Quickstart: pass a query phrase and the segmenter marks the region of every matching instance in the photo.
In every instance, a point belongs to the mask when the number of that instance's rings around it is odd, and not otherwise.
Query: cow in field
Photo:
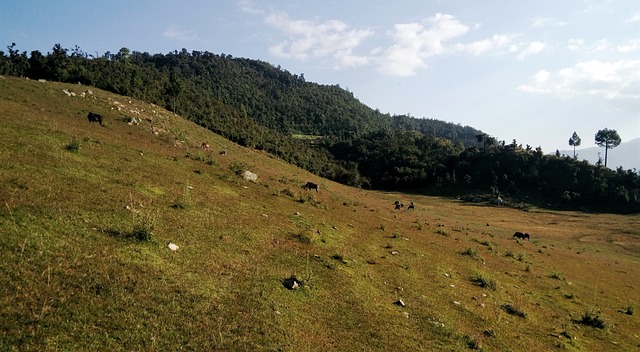
[[[404,207],[404,204],[396,200],[394,203],[395,207],[395,209],[400,209]]]
[[[103,125],[103,118],[100,114],[92,113],[94,112],[89,112],[87,116],[88,119],[90,123],[97,122],[101,125]]]
[[[209,144],[207,142],[203,142],[201,145],[201,148],[207,150],[209,149]]]
[[[515,232],[513,236],[515,238],[524,240],[525,239],[530,240],[530,237],[528,233],[516,232]]]
[[[319,192],[319,185],[315,183],[309,181],[302,187],[309,190],[314,189],[317,191],[315,192]]]

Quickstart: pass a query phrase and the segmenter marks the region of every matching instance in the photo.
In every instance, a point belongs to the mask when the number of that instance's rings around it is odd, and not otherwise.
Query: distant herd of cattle
[[[97,113],[89,112],[87,118],[90,123],[96,122],[103,126],[103,116]],[[320,188],[319,184],[309,181],[302,187],[308,190],[314,190],[318,193]],[[530,240],[530,236],[528,233],[514,232],[513,238],[524,240],[525,239]],[[402,209],[405,205],[398,201],[394,201],[395,209]],[[201,149],[209,149],[209,143],[205,142],[201,144]],[[414,210],[415,206],[412,201],[406,210]],[[224,156],[228,153],[226,150],[221,150],[220,155]]]

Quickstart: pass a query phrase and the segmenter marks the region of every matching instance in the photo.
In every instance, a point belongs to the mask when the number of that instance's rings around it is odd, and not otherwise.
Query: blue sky
[[[3,0],[0,4],[0,45],[2,49],[14,42],[19,50],[49,52],[57,42],[67,49],[76,46],[91,54],[117,53],[122,46],[139,52],[166,53],[183,48],[262,60],[321,84],[337,84],[350,91],[366,105],[385,113],[433,118],[478,128],[499,139],[542,147],[546,153],[569,149],[568,140],[575,130],[582,139],[582,148],[595,146],[594,134],[605,127],[617,130],[624,142],[640,137],[640,2],[636,0],[541,0],[537,1],[417,0],[375,1],[356,0],[326,1],[223,0],[217,1],[195,0],[85,1],[51,0]]]

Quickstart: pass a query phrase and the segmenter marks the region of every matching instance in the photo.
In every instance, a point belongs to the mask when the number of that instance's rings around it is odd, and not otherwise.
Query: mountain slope
[[[502,207],[405,194],[361,191],[319,178],[265,153],[241,147],[153,105],[87,87],[2,77],[0,81],[0,196],[4,203],[0,215],[0,325],[2,350],[282,350],[286,351],[429,350],[464,350],[481,347],[490,350],[548,350],[558,346],[573,350],[631,350],[637,346],[640,323],[635,315],[624,314],[637,300],[636,281],[640,274],[640,217],[567,212],[519,211]],[[287,290],[282,281],[294,275],[303,283],[299,290]],[[89,111],[104,115],[104,128],[85,119]],[[532,241],[514,241],[511,237],[515,229],[531,233]],[[257,183],[246,181],[237,174],[247,169],[258,175]],[[416,204],[414,211],[392,208],[395,200]],[[320,192],[302,189],[307,180],[320,184]],[[581,323],[604,320],[604,331]],[[171,242],[180,246],[174,253],[166,245]],[[130,115],[142,120],[130,125]],[[67,96],[62,90],[74,91],[77,96]]]

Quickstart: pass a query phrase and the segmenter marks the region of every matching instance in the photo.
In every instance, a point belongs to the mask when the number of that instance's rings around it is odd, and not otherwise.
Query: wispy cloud
[[[244,12],[263,17],[264,23],[273,28],[277,29],[284,38],[269,46],[269,53],[277,57],[299,60],[320,60],[323,65],[336,69],[369,65],[374,65],[381,73],[399,76],[411,76],[428,67],[431,61],[438,57],[463,54],[477,56],[492,56],[512,54],[519,59],[542,52],[548,46],[542,42],[516,42],[516,38],[522,34],[495,34],[487,38],[465,43],[460,39],[470,32],[478,30],[481,25],[467,25],[453,15],[442,13],[438,13],[419,22],[399,23],[386,32],[389,42],[374,49],[364,49],[367,40],[381,40],[373,29],[365,28],[355,28],[340,20],[317,21],[291,18],[286,12],[261,9],[249,0],[242,0],[239,4]]]
[[[551,18],[534,18],[532,22],[532,26],[536,28],[553,27],[558,27],[565,26],[566,22],[558,20]]]
[[[279,57],[300,59],[321,58],[330,58],[335,60],[333,65],[337,68],[348,66],[358,66],[368,63],[368,57],[354,54],[354,49],[360,46],[365,39],[373,34],[373,30],[365,29],[354,29],[342,21],[330,20],[320,23],[304,20],[293,20],[286,13],[276,12],[265,16],[265,23],[280,30],[288,39],[271,46],[269,50],[271,54]]]
[[[633,39],[635,40],[630,40],[626,43],[621,45],[618,45],[617,48],[618,52],[623,53],[628,53],[633,51],[640,50],[640,39]]]
[[[593,42],[587,43],[584,39],[578,38],[568,39],[567,47],[570,51],[591,54],[607,51],[610,47],[609,43],[607,39],[603,39],[597,40]]]
[[[507,53],[518,51],[518,44],[514,43],[519,34],[497,34],[489,38],[468,43],[459,43],[455,45],[455,51],[462,52],[476,56],[485,55],[501,55]]]
[[[518,86],[521,91],[544,94],[550,94],[563,99],[569,99],[581,97],[589,97],[601,99],[605,101],[630,102],[640,102],[640,60],[621,60],[610,62],[595,60],[576,63],[573,67],[564,68],[554,73],[545,70],[541,70],[531,77],[528,83]]]
[[[517,58],[521,60],[528,56],[540,53],[541,52],[545,49],[547,45],[545,43],[537,41],[536,41],[529,43],[529,45],[518,53]]]
[[[640,21],[640,12],[636,12],[636,13],[632,15],[629,19],[626,20],[626,22],[636,22]]]
[[[192,41],[200,39],[196,31],[192,30],[187,30],[177,25],[171,25],[162,33],[164,37],[171,40],[188,41]]]

